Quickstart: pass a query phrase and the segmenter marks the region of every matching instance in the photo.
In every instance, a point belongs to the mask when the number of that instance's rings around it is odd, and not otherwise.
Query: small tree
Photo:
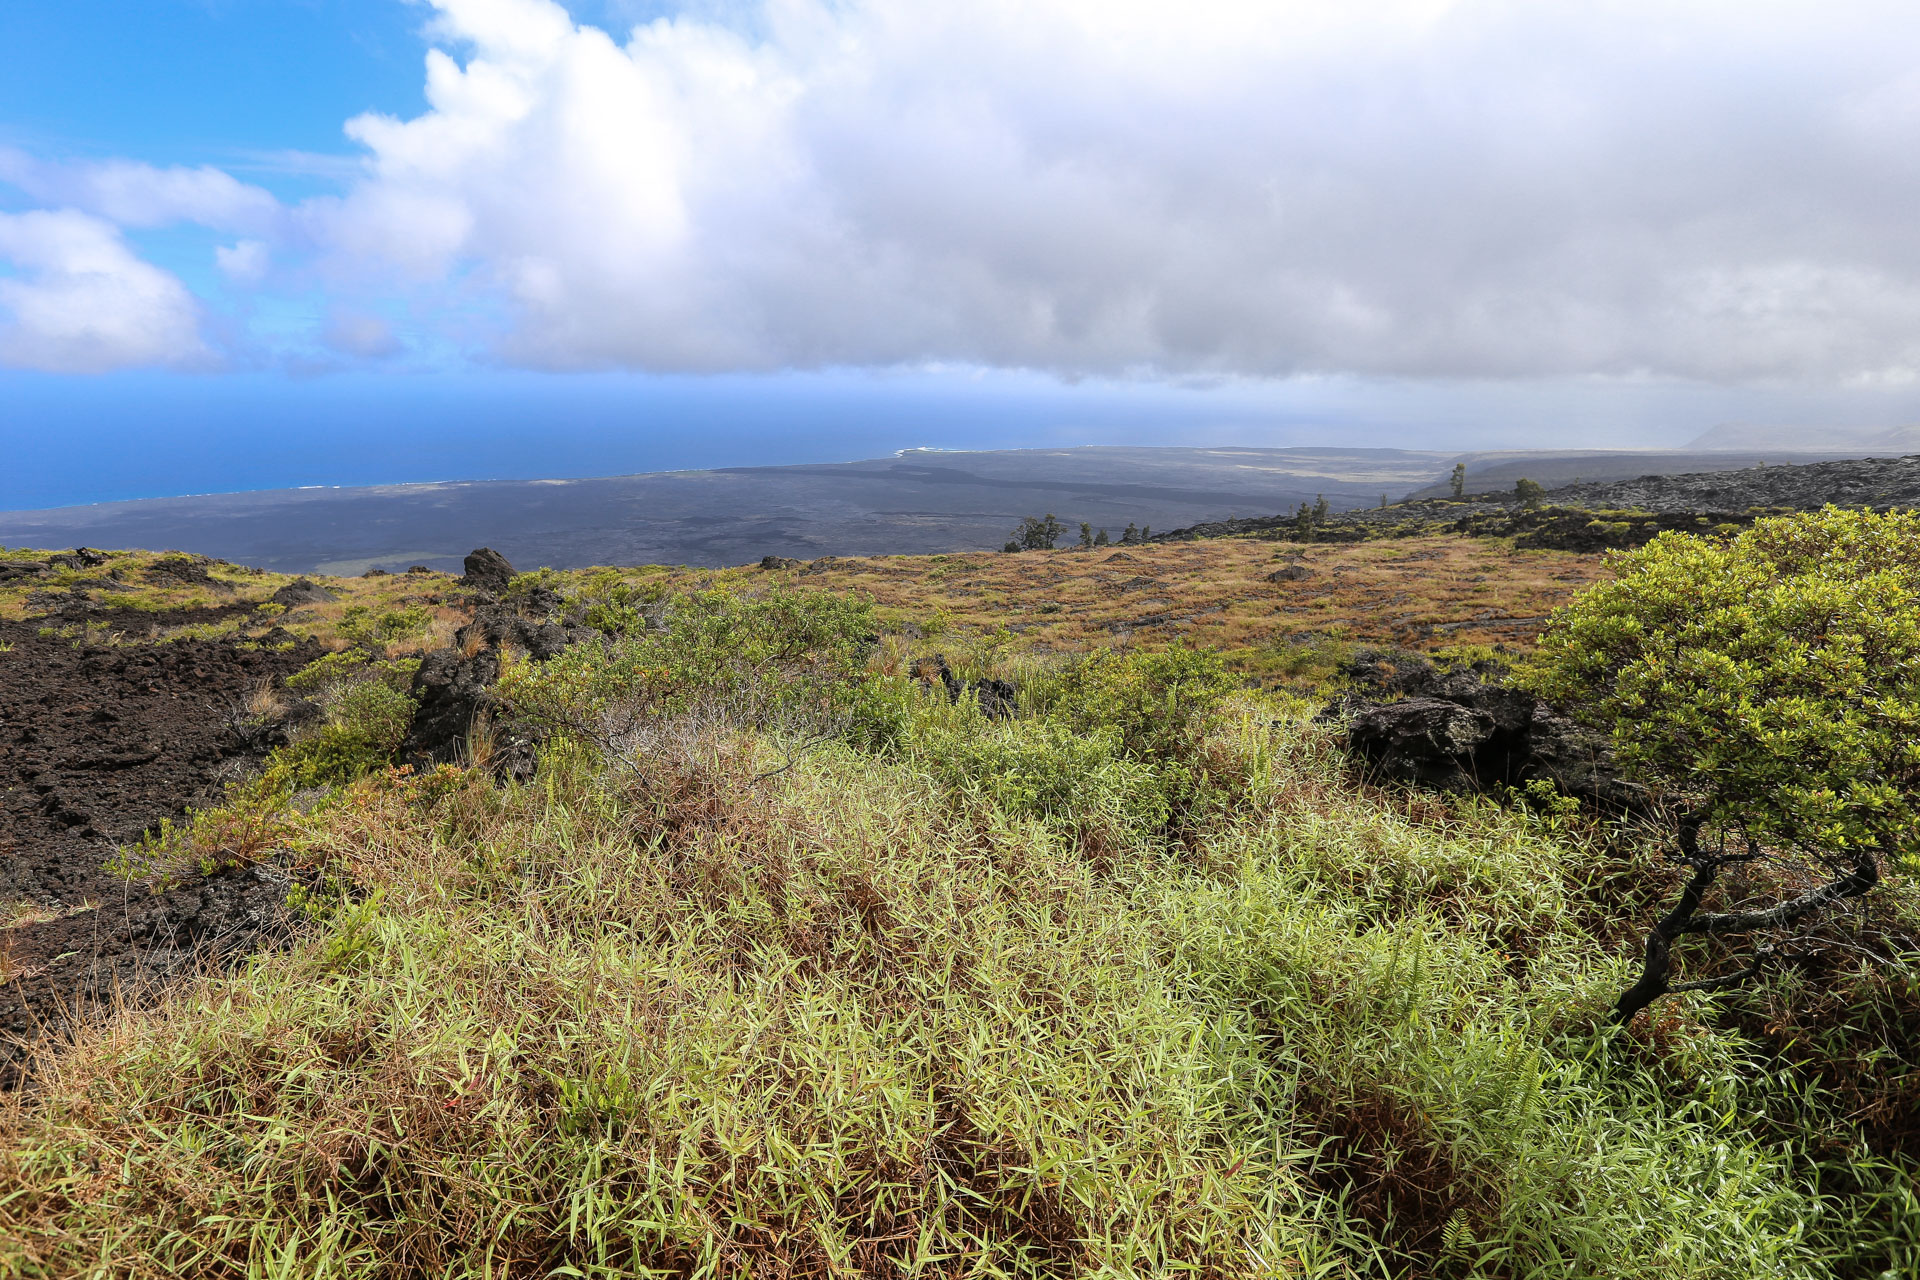
[[[1123,532],[1121,539],[1123,545],[1136,544],[1139,540],[1139,532],[1134,523],[1130,522]]]
[[[1101,527],[1097,533],[1094,540],[1095,547],[1102,547],[1110,545],[1110,539],[1108,531],[1105,527]]]
[[[1079,543],[1080,549],[1091,549],[1094,544],[1091,526],[1088,522],[1082,521],[1079,526],[1080,534]]]
[[[1011,551],[1053,549],[1066,526],[1050,512],[1045,517],[1026,517],[1014,531],[1004,550]]]
[[[1536,691],[1611,729],[1621,760],[1680,806],[1676,856],[1692,870],[1677,904],[1649,932],[1642,974],[1615,1006],[1621,1023],[1667,992],[1729,988],[1756,974],[1800,923],[1873,888],[1884,870],[1909,866],[1920,829],[1920,549],[1920,515],[1831,509],[1761,521],[1728,541],[1668,534],[1613,561],[1619,576],[1586,591],[1552,619],[1522,680]],[[1805,889],[1750,909],[1703,913],[1702,902],[1726,866],[1785,860],[1798,865]],[[1726,938],[1762,935],[1746,967],[1682,983],[1671,980],[1675,946],[1687,937]]]
[[[1537,509],[1541,504],[1545,491],[1539,483],[1531,479],[1523,477],[1516,481],[1514,488],[1515,496],[1527,510]]]
[[[1295,536],[1302,541],[1312,541],[1314,532],[1314,520],[1312,508],[1303,501],[1295,513],[1294,522]]]
[[[1323,494],[1317,495],[1313,510],[1313,521],[1316,526],[1324,526],[1329,518],[1330,510],[1329,505]]]
[[[1139,534],[1139,540],[1143,543],[1151,539],[1151,528],[1147,525],[1142,525]]]
[[[1465,496],[1466,468],[1465,462],[1455,464],[1450,479],[1451,496],[1459,500]]]

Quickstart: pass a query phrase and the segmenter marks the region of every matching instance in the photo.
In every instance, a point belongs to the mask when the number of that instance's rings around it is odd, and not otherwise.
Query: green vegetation
[[[1669,990],[1730,986],[1754,976],[1780,950],[1779,934],[1875,887],[1885,870],[1914,869],[1920,821],[1920,514],[1876,514],[1828,509],[1819,513],[1762,520],[1728,541],[1664,534],[1642,550],[1620,557],[1617,580],[1595,587],[1563,612],[1543,636],[1530,680],[1536,689],[1611,728],[1623,761],[1664,786],[1677,807],[1681,856],[1694,870],[1677,907],[1653,928],[1642,979],[1620,999],[1619,1016],[1626,1019]],[[1702,897],[1728,866],[1752,871],[1770,859],[1801,862],[1777,904],[1730,912],[1701,913]],[[1670,981],[1671,949],[1684,936],[1726,938],[1753,934],[1765,937],[1745,968],[1677,986]]]
[[[1672,880],[1658,853],[1669,833],[1540,805],[1379,790],[1354,778],[1311,701],[1248,688],[1216,652],[1179,645],[1041,653],[1005,631],[945,636],[956,689],[913,677],[919,650],[855,590],[671,585],[665,576],[602,572],[516,581],[598,611],[613,639],[503,664],[502,721],[540,744],[531,782],[446,766],[417,777],[385,767],[411,666],[360,647],[320,659],[289,683],[326,714],[226,811],[256,850],[284,849],[306,870],[308,927],[292,944],[85,1029],[40,1062],[35,1088],[0,1100],[0,1276],[750,1276],[1853,1277],[1920,1270],[1920,1171],[1908,1147],[1920,997],[1910,962],[1856,960],[1845,976],[1783,966],[1741,992],[1680,992],[1625,1029],[1607,1015],[1636,969],[1643,918]],[[1915,603],[1838,567],[1844,551],[1902,574],[1869,525],[1832,519],[1826,538],[1656,544],[1556,625],[1538,679],[1586,689],[1597,713],[1668,674],[1649,600],[1690,589],[1678,564],[1732,577],[1720,636],[1733,646],[1740,608],[1835,649],[1795,667],[1786,641],[1733,654],[1758,681],[1698,714],[1753,708],[1760,745],[1722,758],[1763,772],[1785,695],[1850,726],[1829,746],[1833,771],[1870,758],[1897,791],[1770,787],[1773,822],[1879,832],[1912,796],[1877,751],[1916,694],[1872,665],[1905,657]],[[1804,550],[1835,609],[1815,634],[1780,567],[1739,559],[1782,544]],[[1718,795],[1648,732],[1636,762],[1692,796]],[[967,690],[993,678],[1015,685],[1017,710],[994,719]],[[1893,921],[1916,918],[1902,881],[1873,898]],[[296,813],[280,780],[295,775],[325,799]],[[917,589],[973,564],[958,559],[901,576]],[[223,848],[215,814],[190,847]],[[1336,663],[1348,642],[1323,640],[1311,661]],[[1851,620],[1867,604],[1906,620]]]
[[[1534,684],[1543,695],[1582,709],[1614,730],[1623,759],[1667,783],[1713,823],[1734,822],[1762,838],[1784,838],[1843,848],[1863,843],[1889,851],[1920,845],[1920,516],[1910,512],[1875,515],[1829,509],[1817,514],[1767,519],[1725,541],[1668,534],[1616,560],[1617,579],[1593,587],[1556,618],[1541,639]]]
[[[286,680],[288,690],[308,697],[318,706],[320,722],[274,758],[268,775],[284,778],[290,788],[345,784],[390,763],[412,719],[414,704],[407,691],[420,659],[372,659],[365,650],[351,649],[320,658]]]
[[[1028,550],[1050,550],[1054,548],[1059,538],[1066,531],[1066,527],[1052,512],[1042,517],[1025,517],[1003,549],[1009,552]]]
[[[382,652],[393,643],[422,636],[426,633],[431,620],[431,613],[426,608],[418,606],[377,612],[367,605],[351,605],[343,610],[338,621],[338,632],[348,642],[372,652]]]

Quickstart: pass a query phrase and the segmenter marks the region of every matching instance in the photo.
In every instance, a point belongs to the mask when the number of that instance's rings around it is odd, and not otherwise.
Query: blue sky
[[[764,3],[507,0],[13,0],[0,8],[0,453],[0,508],[281,485],[561,474],[867,456],[901,447],[1092,443],[1358,443],[1442,448],[1677,444],[1718,421],[1887,426],[1920,419],[1920,38],[1912,6],[1458,0],[1279,0],[1170,6],[1125,0],[768,0]]]

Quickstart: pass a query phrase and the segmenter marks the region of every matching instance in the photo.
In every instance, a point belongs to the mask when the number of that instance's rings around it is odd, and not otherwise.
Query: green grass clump
[[[1886,1152],[1839,1188],[1809,1132],[1842,1109],[1807,1077],[1777,1072],[1706,996],[1676,996],[1646,1030],[1613,1031],[1604,1014],[1635,960],[1619,943],[1643,905],[1618,902],[1627,834],[1490,803],[1381,793],[1355,782],[1303,707],[1230,691],[1215,661],[1200,653],[1118,654],[1020,667],[1020,715],[989,721],[969,699],[870,668],[863,606],[767,592],[678,597],[623,641],[509,669],[508,704],[546,734],[533,782],[496,784],[480,769],[362,776],[284,837],[333,890],[302,895],[313,924],[289,946],[83,1030],[37,1061],[35,1085],[0,1106],[0,1276],[1260,1276],[1817,1277],[1913,1260],[1885,1220],[1911,1195],[1913,1164]],[[302,679],[316,697],[383,683],[367,656],[334,655]]]
[[[355,649],[322,656],[285,681],[288,691],[310,697],[319,707],[320,721],[305,731],[291,745],[276,752],[268,772],[292,789],[346,784],[390,763],[405,737],[416,706],[408,687],[421,662],[419,658],[375,659],[367,651]]]

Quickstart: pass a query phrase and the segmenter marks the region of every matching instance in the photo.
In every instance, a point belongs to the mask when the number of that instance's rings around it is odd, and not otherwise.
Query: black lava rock
[[[338,599],[337,594],[303,577],[273,592],[270,601],[291,609],[300,605],[332,602]]]
[[[1348,716],[1345,747],[1385,778],[1453,792],[1521,786],[1533,780],[1550,780],[1560,791],[1611,812],[1645,809],[1649,799],[1644,789],[1624,779],[1605,736],[1580,725],[1530,694],[1504,683],[1492,665],[1443,671],[1418,654],[1387,650],[1367,650],[1355,655],[1344,670],[1360,691],[1331,712]]]
[[[402,760],[419,768],[441,763],[456,763],[469,754],[471,736],[475,722],[495,705],[489,688],[499,677],[498,653],[485,649],[468,658],[459,649],[444,649],[428,654],[414,676],[411,689],[418,706],[400,753]]]
[[[464,584],[477,590],[494,595],[503,593],[514,575],[513,566],[504,556],[490,548],[481,547],[468,554],[464,560]]]

